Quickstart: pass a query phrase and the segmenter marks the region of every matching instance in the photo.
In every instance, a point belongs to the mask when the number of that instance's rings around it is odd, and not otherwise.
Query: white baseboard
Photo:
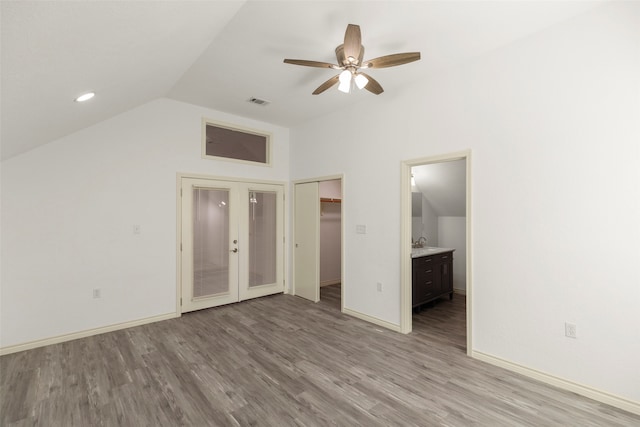
[[[4,355],[32,349],[49,345],[56,344],[77,339],[128,328],[170,319],[180,317],[180,314],[174,312],[165,314],[127,322],[86,330],[28,342],[4,347],[0,347],[0,355]]]
[[[521,365],[487,354],[473,350],[471,356],[474,358],[488,363],[526,376],[560,388],[618,408],[635,414],[640,415],[640,402],[630,400],[610,393],[577,383]]]
[[[377,318],[372,316],[367,315],[351,309],[344,308],[342,311],[343,313],[377,325],[396,332],[401,332],[400,326]]]

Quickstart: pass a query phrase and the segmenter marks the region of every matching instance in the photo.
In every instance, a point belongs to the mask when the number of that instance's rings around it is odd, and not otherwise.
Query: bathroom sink
[[[446,252],[451,252],[456,250],[451,248],[433,247],[424,247],[422,248],[412,248],[411,258],[415,258],[419,257],[435,255]]]

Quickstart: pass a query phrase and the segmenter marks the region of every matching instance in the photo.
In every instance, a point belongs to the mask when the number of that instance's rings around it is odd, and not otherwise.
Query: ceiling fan
[[[293,59],[284,59],[284,63],[313,67],[334,69],[343,71],[320,85],[312,94],[317,95],[339,83],[338,89],[343,92],[349,93],[353,84],[360,89],[364,88],[377,95],[383,92],[383,87],[373,78],[360,70],[372,68],[384,68],[406,64],[420,59],[420,52],[401,53],[388,55],[369,60],[363,61],[364,53],[364,47],[361,43],[361,34],[359,25],[349,24],[345,32],[344,43],[336,47],[335,52],[338,65],[324,62]]]

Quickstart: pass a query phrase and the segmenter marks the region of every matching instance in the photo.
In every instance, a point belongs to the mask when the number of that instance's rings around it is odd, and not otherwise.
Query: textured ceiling
[[[2,158],[6,159],[160,97],[166,97],[284,126],[292,126],[362,102],[383,102],[389,94],[412,89],[431,74],[459,64],[591,8],[599,2],[415,1],[139,1],[3,1],[1,5]],[[333,74],[331,70],[295,66],[282,63],[284,58],[305,59],[334,62],[334,49],[342,40],[348,23],[361,25],[365,59],[398,52],[421,51],[423,60],[395,68],[370,70],[370,74],[382,84],[386,92],[378,96],[365,91],[344,95],[334,88],[318,96],[310,93]],[[97,97],[84,104],[73,103],[75,97],[88,90],[96,91]],[[259,106],[246,102],[252,96],[272,101],[268,106]]]

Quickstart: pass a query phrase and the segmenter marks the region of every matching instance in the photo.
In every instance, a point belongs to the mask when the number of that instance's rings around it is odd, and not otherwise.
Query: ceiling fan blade
[[[350,58],[350,57],[356,60],[360,57],[361,45],[361,36],[360,27],[357,25],[349,24],[346,29],[344,41],[344,54],[346,59]]]
[[[284,59],[284,63],[292,64],[297,65],[322,68],[340,69],[340,67],[334,64],[324,62],[304,60],[292,59]]]
[[[403,53],[388,55],[369,60],[363,62],[362,68],[380,68],[391,67],[401,65],[415,61],[420,60],[420,52],[411,52],[407,53]]]
[[[367,84],[364,88],[369,91],[377,95],[381,94],[384,90],[380,84],[373,78],[369,75],[361,72],[360,74],[364,76],[368,79],[368,83]]]
[[[325,91],[339,82],[339,75],[336,75],[320,85],[312,94],[317,95]]]

